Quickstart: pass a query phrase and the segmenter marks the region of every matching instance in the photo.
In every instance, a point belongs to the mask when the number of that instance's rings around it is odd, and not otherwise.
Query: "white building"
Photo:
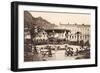
[[[39,42],[41,42],[46,41],[44,42],[48,41],[48,39],[53,37],[53,38],[62,40],[71,41],[79,41],[83,40],[84,42],[84,43],[88,41],[90,41],[90,25],[80,24],[82,25],[74,24],[60,24],[59,26],[51,28],[44,29],[44,31],[42,31],[37,34],[35,38],[32,39]],[[25,38],[30,38],[29,32],[25,32]]]
[[[64,27],[68,30],[70,30],[70,32],[68,34],[68,40],[73,41],[77,41],[77,39],[78,37],[80,42],[82,40],[85,42],[89,40],[90,40],[90,25],[81,24],[77,25],[79,24],[60,24],[60,27]],[[79,37],[78,36],[79,34]]]

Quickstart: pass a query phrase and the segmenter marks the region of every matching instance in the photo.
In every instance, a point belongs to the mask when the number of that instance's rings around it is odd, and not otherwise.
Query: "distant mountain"
[[[45,29],[50,28],[56,27],[56,25],[49,22],[41,17],[41,16],[36,18],[29,13],[28,11],[24,11],[24,25],[30,27],[30,28],[36,26],[38,26]]]
[[[24,26],[29,28],[30,30],[33,26],[34,27],[35,24],[36,26],[36,19],[33,17],[32,16],[28,11],[24,11]]]
[[[56,27],[56,25],[49,22],[41,17],[37,17],[39,18],[36,18],[36,22],[37,26],[43,27],[44,29]]]

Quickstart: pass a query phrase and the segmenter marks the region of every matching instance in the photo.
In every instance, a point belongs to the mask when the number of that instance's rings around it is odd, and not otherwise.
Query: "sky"
[[[90,14],[86,14],[72,13],[65,13],[51,12],[39,12],[33,11],[29,11],[33,17],[37,17],[36,18],[41,16],[42,18],[47,20],[48,21],[57,25],[59,25],[59,23],[65,24],[69,23],[70,24],[76,24],[74,23],[81,24],[90,25],[91,20],[90,22],[91,16]]]

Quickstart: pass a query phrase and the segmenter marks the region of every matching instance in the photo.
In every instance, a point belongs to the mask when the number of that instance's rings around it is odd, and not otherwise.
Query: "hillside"
[[[49,22],[41,17],[41,16],[36,18],[29,13],[28,11],[24,11],[24,25],[29,27],[30,28],[35,27],[33,26],[38,26],[45,29],[48,28],[52,28],[56,26],[56,25]]]

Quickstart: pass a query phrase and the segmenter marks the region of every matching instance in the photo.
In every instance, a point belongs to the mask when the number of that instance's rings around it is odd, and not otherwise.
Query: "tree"
[[[67,43],[68,41],[68,34],[70,31],[71,30],[66,30],[66,34],[65,35],[67,39]]]
[[[80,42],[80,45],[83,49],[84,43],[84,41],[82,39]]]
[[[37,27],[36,17],[35,19],[28,11],[24,11],[24,23],[25,27],[27,27],[30,34],[31,46],[31,51],[32,53],[32,48],[34,45],[34,49],[33,49],[35,54],[37,54],[36,44],[33,42],[33,38],[35,38],[38,33],[42,31],[42,27],[41,29],[38,25]],[[36,56],[35,56],[35,57],[39,58]]]
[[[77,41],[79,44],[79,37],[81,33],[81,31],[80,33],[79,31],[74,34],[77,35]]]

